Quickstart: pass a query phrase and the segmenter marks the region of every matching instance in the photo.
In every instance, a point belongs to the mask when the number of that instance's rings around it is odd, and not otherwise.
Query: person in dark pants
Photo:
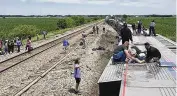
[[[17,48],[17,52],[21,52],[20,51],[21,42],[19,38],[16,42]]]
[[[96,26],[97,33],[98,35],[99,28],[100,27]]]
[[[95,34],[95,30],[96,30],[94,25],[93,28],[93,34]]]
[[[136,27],[134,22],[132,25],[133,35],[136,35]]]
[[[105,34],[105,27],[103,27],[103,31]]]
[[[147,51],[146,57],[145,61],[149,63],[150,62],[157,62],[160,66],[160,61],[159,61],[161,57],[161,54],[157,48],[150,46],[151,45],[147,42],[144,44]]]
[[[150,23],[149,32],[149,36],[153,33],[154,36],[156,36],[155,29],[155,24],[154,20]]]
[[[74,65],[74,77],[76,81],[76,83],[75,92],[78,93],[80,91],[78,90],[81,79],[81,70],[79,64],[79,60],[77,60],[79,59],[75,60]]]
[[[140,20],[138,23],[138,34],[140,35],[141,34],[142,24]]]
[[[122,38],[122,43],[123,45],[125,41],[127,41],[131,40],[133,42],[131,30],[128,28],[126,23],[124,23],[124,25],[122,26],[124,26],[121,30],[121,34],[120,34]]]
[[[14,50],[14,40],[12,40],[11,43],[11,51],[13,54]]]

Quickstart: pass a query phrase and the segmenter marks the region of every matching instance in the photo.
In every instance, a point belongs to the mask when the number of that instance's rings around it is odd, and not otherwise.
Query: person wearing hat
[[[150,62],[155,62],[159,63],[160,66],[160,61],[159,61],[161,57],[161,53],[160,52],[157,48],[150,46],[151,45],[147,42],[144,44],[147,51],[147,52],[146,56],[145,61],[149,63]]]
[[[154,36],[156,36],[155,29],[155,21],[154,20],[150,23],[149,32],[149,36],[153,33]]]
[[[124,23],[123,28],[121,30],[121,35],[120,33],[122,40],[122,44],[126,43],[124,42],[126,41],[130,42],[128,41],[131,40],[133,42],[131,30],[128,28],[126,23]]]

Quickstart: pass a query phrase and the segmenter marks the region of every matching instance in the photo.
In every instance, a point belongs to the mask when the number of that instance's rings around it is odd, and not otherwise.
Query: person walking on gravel
[[[81,70],[79,64],[79,60],[77,60],[79,59],[75,60],[74,65],[74,77],[76,82],[75,91],[77,93],[80,91],[78,90],[81,79]]]
[[[67,47],[69,46],[69,42],[65,39],[63,41],[63,49],[66,54]]]
[[[81,42],[83,43],[83,50],[86,46],[86,42],[85,38],[86,40],[86,35],[84,31],[82,34]]]
[[[96,26],[97,35],[99,32],[99,28],[100,27]]]
[[[95,30],[95,26],[93,26],[93,34],[95,34],[96,28]]]

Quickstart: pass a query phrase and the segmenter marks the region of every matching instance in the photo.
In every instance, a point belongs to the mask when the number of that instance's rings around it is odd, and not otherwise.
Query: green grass
[[[136,23],[137,26],[137,21],[140,20],[142,21],[143,25],[144,26],[146,27],[144,28],[149,28],[150,22],[153,20],[155,20],[156,25],[155,28],[157,34],[160,34],[174,41],[176,41],[176,18],[172,17],[129,17],[128,19],[127,17],[127,22],[130,23]]]
[[[66,32],[67,31],[78,28],[81,28],[82,26],[83,25],[71,28],[68,28],[60,30],[51,31],[46,35],[46,39],[50,38],[58,34],[62,34]],[[37,36],[33,36],[35,37],[32,37],[32,42],[38,41],[37,40]],[[39,40],[43,40],[43,35],[39,35]],[[98,20],[94,21],[87,23],[88,24],[100,21],[101,20]],[[22,41],[24,45],[25,44],[26,44],[27,39],[25,39]]]
[[[16,34],[17,35],[19,31],[18,32],[14,32],[13,28],[18,28],[18,26],[23,25],[31,25],[35,27],[38,31],[33,34],[33,36],[38,33],[38,34],[42,31],[44,30],[48,32],[49,33],[53,32],[52,34],[56,32],[54,31],[58,31],[57,28],[57,24],[60,18],[4,18],[6,19],[0,18],[0,39],[11,39],[15,38]],[[95,19],[95,18],[85,18],[84,24],[85,23],[91,22],[96,20]],[[71,27],[77,27],[73,23]],[[96,19],[98,19],[97,17]],[[71,23],[70,21],[69,23]]]

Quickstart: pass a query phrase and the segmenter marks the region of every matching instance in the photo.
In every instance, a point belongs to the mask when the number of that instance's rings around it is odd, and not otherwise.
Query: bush
[[[63,19],[59,19],[57,25],[57,29],[63,29],[67,28],[67,23],[66,19],[62,18]]]
[[[8,35],[11,35],[7,37],[17,37],[22,38],[20,37],[25,37],[29,36],[29,35],[33,37],[34,36],[39,32],[39,28],[38,30],[37,27],[33,25],[20,25],[16,27],[11,31],[13,32]]]

